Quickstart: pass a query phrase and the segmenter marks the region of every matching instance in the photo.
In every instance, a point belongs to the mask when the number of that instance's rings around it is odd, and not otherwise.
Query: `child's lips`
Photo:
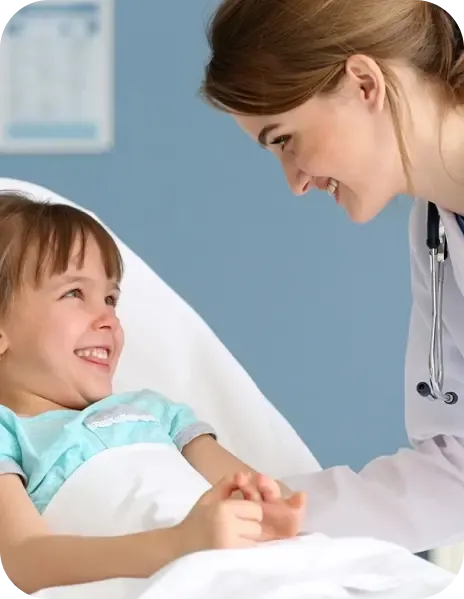
[[[77,350],[73,353],[81,360],[88,363],[105,369],[109,369],[111,364],[111,352],[109,348],[105,347],[100,347],[96,348],[88,348]]]

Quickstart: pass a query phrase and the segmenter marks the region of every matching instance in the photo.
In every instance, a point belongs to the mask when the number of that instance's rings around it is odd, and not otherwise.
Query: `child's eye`
[[[77,288],[76,288],[66,292],[63,296],[63,298],[68,297],[72,297],[80,299],[84,298],[83,297],[83,293],[81,289]]]
[[[118,303],[119,297],[115,295],[110,295],[105,298],[105,302],[109,305],[115,307],[116,307],[117,303]]]
[[[61,298],[71,298],[84,299],[84,294],[83,290],[79,288],[75,288],[65,293]],[[105,303],[111,306],[116,307],[119,299],[119,296],[115,294],[112,294],[105,297]]]

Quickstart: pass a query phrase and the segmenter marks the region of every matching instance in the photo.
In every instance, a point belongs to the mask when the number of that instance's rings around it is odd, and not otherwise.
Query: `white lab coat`
[[[405,449],[392,456],[375,459],[358,474],[346,467],[336,467],[288,481],[292,487],[306,490],[308,494],[308,510],[305,528],[309,531],[318,531],[332,536],[365,535],[388,540],[404,546],[414,552],[429,550],[464,540],[464,236],[453,214],[440,211],[448,240],[449,258],[446,262],[443,304],[444,391],[455,391],[460,399],[455,405],[433,402],[418,395],[416,388],[417,382],[429,380],[428,363],[431,322],[431,294],[429,256],[425,242],[426,234],[427,202],[416,201],[411,214],[410,225],[411,266],[413,301],[406,361],[405,389],[406,397],[406,424],[409,438],[414,449]]]

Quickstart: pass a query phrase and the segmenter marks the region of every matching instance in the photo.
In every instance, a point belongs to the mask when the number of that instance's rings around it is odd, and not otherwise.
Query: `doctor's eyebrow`
[[[268,136],[271,132],[280,127],[280,125],[278,124],[271,124],[264,127],[263,127],[258,136],[258,142],[262,147],[266,148],[269,144]]]

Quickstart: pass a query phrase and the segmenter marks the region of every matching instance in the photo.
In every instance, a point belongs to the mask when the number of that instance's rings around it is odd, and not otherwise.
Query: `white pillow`
[[[263,395],[245,371],[194,310],[183,300],[145,263],[110,231],[120,248],[126,266],[118,312],[126,334],[126,343],[115,378],[115,392],[145,388],[158,390],[174,401],[186,403],[193,407],[199,417],[208,421],[217,431],[219,441],[241,459],[256,469],[275,477],[285,477],[321,469],[318,463],[292,427]],[[0,178],[0,190],[17,190],[30,194],[36,199],[68,204],[83,208],[49,190],[27,182]]]

